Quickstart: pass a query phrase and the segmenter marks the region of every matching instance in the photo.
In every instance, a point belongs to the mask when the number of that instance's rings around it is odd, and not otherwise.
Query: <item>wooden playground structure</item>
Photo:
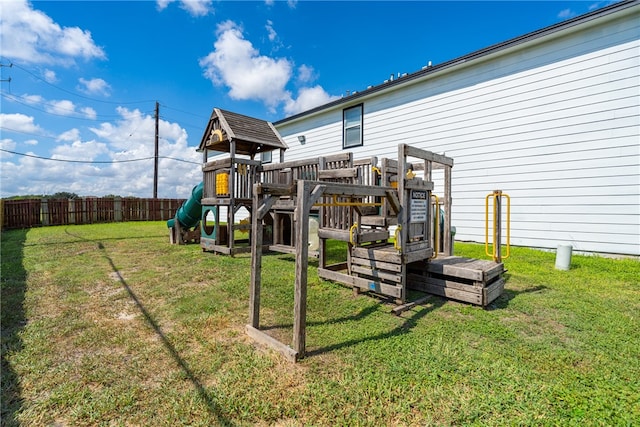
[[[483,306],[487,305],[500,295],[504,288],[502,262],[476,260],[452,256],[452,239],[441,237],[451,235],[451,171],[453,159],[401,143],[398,147],[398,160],[383,159],[379,167],[374,165],[372,160],[351,163],[357,166],[325,171],[321,169],[312,178],[283,183],[265,182],[255,184],[253,194],[251,286],[250,291],[250,318],[246,330],[252,338],[279,351],[293,362],[304,356],[306,336],[307,274],[309,254],[309,218],[317,208],[319,215],[319,277],[352,287],[356,292],[367,291],[391,298],[398,304],[406,303],[408,290],[415,289]],[[278,210],[284,201],[292,211],[295,241],[294,328],[292,346],[286,345],[260,330],[260,303],[264,226],[270,213]],[[326,259],[326,241],[333,239],[347,242],[347,261],[329,266]],[[432,170],[444,170],[444,194],[440,199],[433,194]],[[362,171],[372,171],[371,175],[361,175]],[[416,171],[421,169],[423,177],[417,176]],[[441,221],[444,233],[440,233]]]
[[[404,144],[398,144],[397,159],[371,157],[355,161],[350,151],[312,159],[284,162],[284,151],[288,148],[271,123],[214,108],[198,150],[203,152],[203,179],[201,191],[200,244],[203,250],[232,255],[244,252],[251,252],[250,315],[246,330],[251,337],[278,350],[294,362],[305,356],[308,257],[318,257],[318,276],[351,287],[355,293],[371,292],[394,301],[396,315],[417,302],[407,302],[408,290],[416,290],[485,307],[502,294],[504,287],[504,268],[499,256],[490,261],[471,259],[453,256],[453,242],[451,236],[451,181],[454,159]],[[282,343],[260,329],[260,309],[262,258],[267,251],[295,254],[294,314],[292,346]],[[328,265],[327,243],[330,239],[346,242],[346,261]],[[279,162],[264,164],[256,155],[277,150],[281,153]],[[440,174],[441,194],[435,195],[433,178],[435,171]],[[227,152],[230,157],[209,161],[209,152]],[[238,239],[235,232],[245,232],[246,238]]]
[[[279,150],[281,162],[287,147],[271,123],[265,121],[214,108],[198,149],[203,155],[203,190],[201,202],[202,210],[200,225],[200,244],[203,250],[232,255],[249,251],[248,241],[249,223],[236,221],[242,208],[251,216],[253,186],[259,182],[262,171],[262,161],[255,156]],[[217,154],[221,152],[228,153],[230,157],[209,162],[208,157],[211,152]],[[247,234],[247,238],[236,238],[236,230]]]

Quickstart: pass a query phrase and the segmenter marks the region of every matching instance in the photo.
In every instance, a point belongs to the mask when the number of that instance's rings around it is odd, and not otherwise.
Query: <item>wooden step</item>
[[[497,263],[493,261],[467,258],[456,256],[450,256],[448,257],[440,257],[433,259],[429,262],[424,264],[426,272],[442,276],[458,277],[480,282],[488,282],[504,272],[504,267],[502,263]]]
[[[364,215],[360,217],[360,224],[364,226],[386,227],[397,224],[397,217],[392,217],[380,215]]]
[[[418,290],[477,305],[486,306],[503,294],[505,282],[501,275],[505,272],[503,264],[491,261],[452,256],[450,257],[440,257],[427,262],[423,261],[414,263],[408,266],[407,287],[411,289]]]
[[[349,242],[352,238],[358,244],[383,240],[387,240],[389,237],[389,233],[387,230],[367,229],[361,229],[359,233],[352,234],[349,230],[322,228],[318,229],[318,235],[320,238],[337,240]]]

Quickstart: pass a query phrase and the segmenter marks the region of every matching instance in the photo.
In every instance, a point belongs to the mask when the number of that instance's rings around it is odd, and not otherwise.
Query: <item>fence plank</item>
[[[72,199],[42,199],[2,200],[1,209],[1,219],[2,229],[16,229],[55,225],[105,223],[127,221],[165,221],[174,217],[177,210],[184,203],[185,199],[146,199],[111,197],[103,198],[88,197]]]

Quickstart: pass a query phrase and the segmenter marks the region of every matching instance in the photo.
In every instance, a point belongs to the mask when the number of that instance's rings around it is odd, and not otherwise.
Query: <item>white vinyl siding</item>
[[[555,249],[559,243],[570,243],[578,251],[640,255],[640,7],[634,7],[635,12],[617,19],[605,18],[600,24],[592,22],[562,34],[507,50],[500,55],[474,61],[393,91],[364,98],[363,147],[352,148],[355,159],[372,156],[396,158],[397,143],[406,143],[454,158],[452,185],[453,205],[452,223],[457,229],[457,240],[484,242],[484,197],[498,188],[511,196],[511,244]],[[290,148],[286,153],[286,161],[335,153],[341,150],[342,106],[337,108],[307,119],[279,125],[278,129]],[[292,141],[299,132],[307,135],[307,143],[303,148]]]

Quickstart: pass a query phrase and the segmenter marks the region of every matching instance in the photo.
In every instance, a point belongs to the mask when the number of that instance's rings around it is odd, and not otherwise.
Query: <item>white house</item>
[[[485,196],[494,190],[502,190],[511,197],[511,245],[554,249],[561,243],[570,243],[576,251],[640,255],[640,1],[627,1],[618,3],[441,64],[437,64],[274,123],[289,148],[286,153],[287,161],[352,150],[355,159],[373,156],[395,158],[397,144],[405,143],[454,158],[452,186],[453,205],[452,222],[457,229],[456,240],[485,242]]]

